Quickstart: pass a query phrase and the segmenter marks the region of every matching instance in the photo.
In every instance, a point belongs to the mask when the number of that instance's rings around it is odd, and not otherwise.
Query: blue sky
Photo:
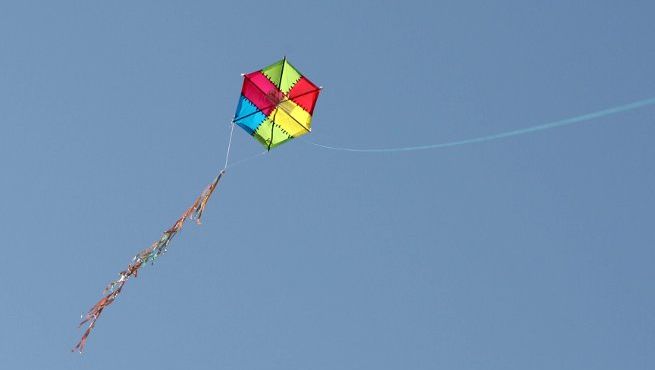
[[[315,112],[311,140],[329,145],[365,148],[430,144],[513,130],[655,96],[653,5],[645,1],[460,2],[338,2],[4,1],[0,5],[0,157],[1,245],[0,364],[7,369],[112,369],[124,367],[171,369],[652,369],[655,365],[654,217],[655,189],[653,107],[641,109],[573,126],[494,142],[422,152],[373,154],[327,151],[297,140],[229,171],[209,204],[202,227],[188,224],[162,259],[129,282],[117,303],[105,311],[82,356],[68,352],[79,338],[78,319],[99,297],[103,287],[180,215],[220,168],[243,73],[256,70],[284,56],[324,89]],[[262,151],[258,143],[241,130],[235,132],[232,155],[235,161]]]

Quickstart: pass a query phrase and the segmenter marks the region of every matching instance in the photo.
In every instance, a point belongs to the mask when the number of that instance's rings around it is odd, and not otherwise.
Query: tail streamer
[[[340,151],[370,153],[378,153],[401,152],[426,150],[444,148],[486,142],[555,128],[560,127],[567,126],[599,118],[633,110],[655,104],[655,97],[640,100],[594,112],[568,118],[530,127],[462,140],[426,145],[403,147],[381,148],[356,148],[331,146],[304,140],[307,143],[325,149]]]
[[[167,252],[167,248],[172,240],[182,228],[187,220],[193,220],[200,226],[203,213],[210,198],[219,183],[225,174],[227,169],[231,142],[233,131],[232,125],[226,156],[225,166],[214,179],[201,193],[195,200],[191,206],[180,216],[172,226],[165,231],[159,239],[133,257],[132,261],[125,270],[120,272],[118,279],[109,283],[103,292],[103,296],[83,317],[78,327],[87,326],[80,340],[72,349],[73,352],[77,351],[82,353],[86,344],[88,338],[105,308],[114,303],[129,279],[133,277],[136,278],[141,267],[149,263],[152,264],[162,255]]]

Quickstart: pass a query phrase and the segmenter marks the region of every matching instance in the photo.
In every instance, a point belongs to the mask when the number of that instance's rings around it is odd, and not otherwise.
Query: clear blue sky
[[[517,129],[655,96],[654,5],[646,1],[434,2],[3,1],[0,5],[0,215],[1,247],[0,366],[4,369],[405,369],[655,369],[655,231],[654,108],[645,108],[570,127],[476,145],[414,153],[364,154],[327,151],[297,140],[229,172],[207,208],[203,227],[188,224],[166,255],[128,284],[118,302],[105,311],[82,356],[68,352],[79,338],[78,319],[100,296],[103,287],[177,218],[220,168],[243,73],[256,70],[284,56],[324,89],[317,106],[311,140],[337,146],[373,147],[430,144]],[[260,145],[241,130],[235,132],[234,160],[260,152]]]

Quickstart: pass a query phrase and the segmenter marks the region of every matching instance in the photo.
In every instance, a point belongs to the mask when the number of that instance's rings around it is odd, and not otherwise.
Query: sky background
[[[654,3],[646,1],[419,2],[149,1],[1,1],[0,8],[0,229],[2,236],[0,264],[0,367],[8,369],[458,369],[655,369],[655,235],[654,106],[568,127],[486,143],[413,153],[373,154],[327,151],[298,140],[230,170],[209,203],[202,227],[188,223],[167,254],[128,283],[118,301],[104,312],[82,355],[69,353],[83,331],[75,328],[81,315],[101,297],[102,289],[185,210],[222,165],[229,129],[241,86],[240,73],[254,71],[284,57],[324,89],[315,111],[311,140],[330,145],[362,148],[432,144],[518,129],[655,96]],[[231,158],[238,160],[260,152],[262,147],[242,130],[236,130]]]

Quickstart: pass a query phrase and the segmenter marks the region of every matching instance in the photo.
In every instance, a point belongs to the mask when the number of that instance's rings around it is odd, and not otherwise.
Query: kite
[[[257,71],[243,75],[244,79],[241,94],[233,122],[242,128],[250,134],[269,150],[290,140],[311,132],[311,120],[314,107],[321,89],[305,77],[284,58],[276,63]]]
[[[153,264],[158,258],[166,252],[172,240],[182,228],[187,220],[192,220],[199,224],[208,201],[228,169],[229,154],[235,125],[241,127],[263,145],[267,151],[311,131],[311,122],[314,109],[321,87],[317,86],[304,76],[285,58],[260,70],[243,75],[243,84],[235,115],[232,121],[224,166],[215,178],[201,193],[190,206],[161,237],[136,255],[126,269],[120,272],[118,279],[109,283],[103,292],[103,297],[83,316],[79,327],[87,325],[82,337],[72,350],[82,352],[90,335],[103,311],[117,299],[129,279],[137,276],[140,268],[149,263]]]
[[[192,204],[161,237],[135,256],[126,269],[119,273],[119,278],[108,285],[103,292],[103,296],[82,318],[81,326],[88,325],[80,340],[72,350],[82,352],[86,344],[87,339],[105,308],[114,303],[129,279],[137,276],[139,269],[148,263],[152,264],[166,252],[172,240],[182,228],[187,220],[193,220],[199,225],[206,206],[212,194],[226,173],[227,169],[250,158],[228,165],[233,133],[235,125],[240,127],[262,144],[266,149],[261,155],[282,144],[311,132],[311,123],[315,105],[322,88],[314,84],[289,63],[286,57],[260,70],[243,75],[243,84],[235,115],[232,120],[224,166],[215,178],[201,193]],[[311,142],[309,144],[326,149],[351,152],[384,153],[426,150],[458,146],[493,141],[571,125],[648,106],[655,105],[655,96],[622,105],[535,126],[467,139],[440,143],[405,147],[379,148],[354,148],[330,146]]]

